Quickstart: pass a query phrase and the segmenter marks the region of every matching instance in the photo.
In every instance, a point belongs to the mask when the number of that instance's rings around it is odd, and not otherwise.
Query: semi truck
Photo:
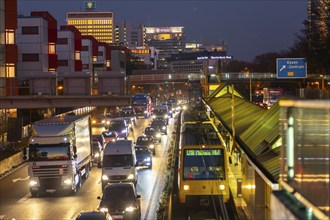
[[[56,116],[38,121],[32,124],[32,134],[29,140],[29,146],[23,152],[24,158],[28,163],[28,173],[30,177],[30,191],[33,197],[35,197],[44,192],[64,192],[75,193],[81,187],[82,179],[88,177],[92,165],[91,150],[91,121],[90,116],[83,116],[68,115],[64,116]]]

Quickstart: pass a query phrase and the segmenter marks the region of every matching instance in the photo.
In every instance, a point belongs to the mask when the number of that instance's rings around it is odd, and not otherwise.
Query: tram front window
[[[183,179],[186,180],[218,180],[216,179],[225,180],[225,174],[223,153],[223,149],[207,149],[209,150],[186,149],[184,150],[183,167]]]

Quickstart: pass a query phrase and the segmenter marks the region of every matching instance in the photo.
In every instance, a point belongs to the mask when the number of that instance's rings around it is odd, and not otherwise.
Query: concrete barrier
[[[23,154],[22,152],[18,152],[18,153],[1,161],[0,162],[0,176],[1,176],[8,172],[12,169],[15,168],[24,162],[23,158]]]

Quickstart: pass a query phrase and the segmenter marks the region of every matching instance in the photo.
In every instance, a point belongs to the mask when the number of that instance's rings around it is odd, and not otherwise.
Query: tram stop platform
[[[244,209],[244,201],[242,197],[242,180],[241,163],[239,159],[236,161],[235,155],[234,151],[231,156],[231,152],[227,152],[231,157],[232,161],[231,165],[229,162],[229,171],[228,176],[229,180],[229,184],[233,199],[235,205],[239,220],[245,220],[249,217],[245,214]]]

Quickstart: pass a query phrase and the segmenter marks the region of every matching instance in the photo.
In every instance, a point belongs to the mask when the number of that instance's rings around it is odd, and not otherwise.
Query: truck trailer
[[[30,177],[30,192],[34,198],[43,192],[66,192],[75,193],[81,187],[82,177],[87,178],[92,165],[91,152],[91,121],[90,116],[77,116],[67,115],[65,116],[58,116],[45,119],[36,122],[32,124],[32,134],[29,140],[29,146],[23,151],[24,158],[28,163],[28,173]]]

